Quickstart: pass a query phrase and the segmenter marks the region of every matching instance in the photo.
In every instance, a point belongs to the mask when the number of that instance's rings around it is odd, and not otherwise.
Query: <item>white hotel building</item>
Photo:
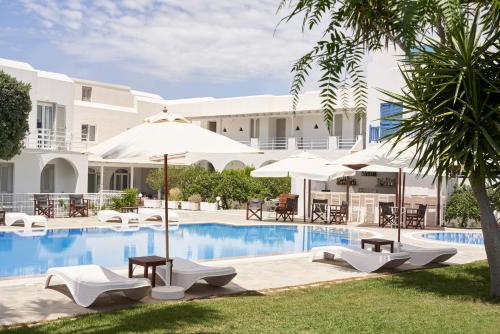
[[[121,162],[104,162],[95,157],[82,154],[85,149],[120,133],[142,122],[144,118],[160,112],[166,107],[169,112],[183,115],[196,124],[264,151],[262,155],[187,155],[187,163],[195,163],[218,170],[240,168],[246,165],[258,167],[305,150],[328,159],[334,159],[347,154],[354,146],[360,150],[378,137],[380,112],[384,109],[375,90],[375,86],[394,89],[402,85],[392,56],[376,55],[368,63],[369,102],[367,115],[356,119],[352,108],[342,109],[341,105],[335,117],[333,129],[328,129],[323,119],[319,95],[316,91],[302,94],[296,113],[292,112],[292,97],[267,95],[217,99],[213,98],[199,98],[180,100],[165,100],[159,95],[137,91],[125,86],[72,78],[66,75],[38,70],[26,63],[0,58],[0,70],[24,82],[31,84],[32,113],[29,118],[30,132],[25,141],[25,150],[10,161],[0,161],[0,193],[96,193],[101,190],[120,190],[126,187],[135,186],[144,194],[155,194],[144,182],[149,170],[162,167],[154,163],[133,164]]]

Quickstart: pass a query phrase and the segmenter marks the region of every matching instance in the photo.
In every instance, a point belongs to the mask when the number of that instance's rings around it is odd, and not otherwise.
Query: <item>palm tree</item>
[[[402,70],[406,85],[401,94],[386,92],[392,98],[403,103],[405,117],[395,135],[396,139],[407,138],[419,153],[414,160],[420,173],[425,174],[429,166],[436,168],[437,174],[449,176],[458,170],[470,183],[480,207],[481,223],[490,270],[491,296],[500,296],[500,232],[485,190],[490,186],[498,186],[500,159],[500,125],[499,62],[500,0],[281,0],[279,11],[290,10],[283,20],[288,21],[297,16],[303,17],[303,30],[325,26],[323,38],[293,66],[294,78],[290,92],[295,95],[294,106],[310,70],[316,64],[322,72],[320,84],[325,118],[330,127],[333,121],[334,105],[343,98],[337,96],[338,90],[353,84],[357,110],[363,113],[366,106],[366,85],[362,69],[360,55],[392,46],[398,47],[406,57],[402,64]]]
[[[500,296],[500,230],[493,213],[493,209],[486,192],[487,186],[498,186],[498,177],[500,173],[500,81],[499,32],[491,33],[481,28],[480,20],[480,12],[476,11],[475,16],[470,20],[464,16],[463,24],[459,24],[449,31],[447,43],[429,39],[414,54],[403,61],[402,72],[406,85],[402,93],[395,93],[384,91],[388,96],[404,105],[405,109],[403,118],[399,127],[393,134],[396,142],[405,139],[409,141],[409,145],[417,147],[418,156],[415,157],[416,168],[424,175],[430,165],[435,167],[438,175],[450,176],[458,171],[469,181],[480,208],[481,223],[490,270],[491,288],[491,296]]]

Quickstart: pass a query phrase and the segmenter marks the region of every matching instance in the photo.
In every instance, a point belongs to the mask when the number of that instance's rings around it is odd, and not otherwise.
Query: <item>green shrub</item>
[[[457,187],[449,198],[447,204],[445,212],[445,220],[448,222],[457,221],[460,227],[464,228],[468,226],[468,223],[472,222],[477,223],[480,219],[480,215],[479,206],[470,188],[470,187],[463,186],[461,187]]]
[[[116,196],[112,196],[110,199],[110,207],[113,209],[118,210],[122,208],[123,207],[132,206],[136,206],[137,202],[138,190],[134,188],[130,188],[126,189],[123,189],[122,194]]]
[[[281,193],[285,193],[290,191],[290,178],[253,178],[249,175],[253,169],[249,167],[239,170],[228,170],[220,172],[206,170],[198,166],[189,166],[183,167],[173,166],[168,169],[169,187],[169,199],[173,201],[178,200],[188,200],[193,195],[199,195],[203,199],[209,202],[216,202],[216,197],[220,196],[222,200],[222,204],[224,208],[235,207],[242,203],[246,202],[248,198],[275,198]],[[159,187],[163,187],[163,171],[155,170],[148,175],[148,185],[154,189],[153,186]]]

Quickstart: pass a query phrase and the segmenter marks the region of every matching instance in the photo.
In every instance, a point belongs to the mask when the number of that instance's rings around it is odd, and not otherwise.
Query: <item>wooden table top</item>
[[[166,260],[164,257],[154,256],[144,256],[142,257],[133,257],[129,258],[129,262],[130,262],[141,265],[143,264],[152,265],[159,265],[166,264]]]
[[[365,239],[361,239],[362,242],[367,243],[393,243],[394,241],[392,240],[380,238],[369,238]]]

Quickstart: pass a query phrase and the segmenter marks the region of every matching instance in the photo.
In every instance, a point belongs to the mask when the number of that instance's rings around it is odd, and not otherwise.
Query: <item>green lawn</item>
[[[500,333],[500,303],[488,299],[488,271],[485,261],[472,264],[426,270],[326,286],[274,293],[269,295],[248,295],[184,302],[151,304],[113,312],[82,316],[75,319],[55,321],[32,327],[22,327],[0,330],[0,333],[131,333],[138,332],[163,333],[313,333]]]

